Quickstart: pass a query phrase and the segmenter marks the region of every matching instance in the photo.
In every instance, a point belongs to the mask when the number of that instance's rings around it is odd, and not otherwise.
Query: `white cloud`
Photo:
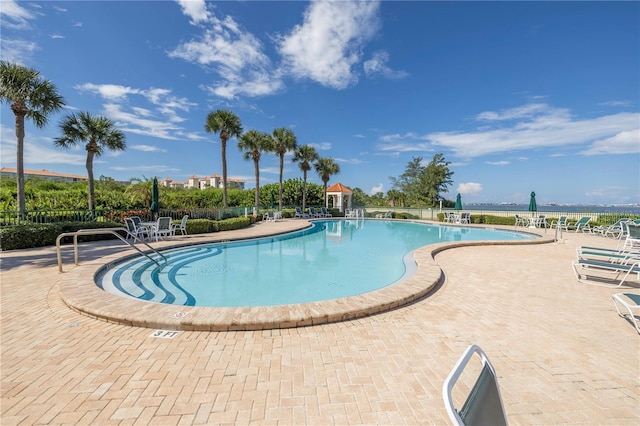
[[[620,154],[640,151],[637,134],[640,128],[640,113],[626,112],[585,119],[577,119],[566,109],[551,107],[545,104],[531,104],[498,112],[486,111],[477,116],[477,120],[500,123],[495,126],[485,124],[477,131],[438,132],[422,135],[412,133],[387,135],[380,138],[383,143],[377,148],[381,151],[430,151],[448,149],[461,158],[466,159],[492,154],[540,148],[556,148],[568,146],[587,147],[594,144],[583,154],[587,155],[604,154]]]
[[[385,51],[374,52],[372,59],[365,61],[363,65],[365,74],[370,77],[374,77],[381,74],[383,77],[391,79],[399,79],[408,76],[408,72],[392,70],[387,64],[389,60],[389,54]]]
[[[154,146],[148,145],[133,145],[128,147],[131,148],[129,149],[145,152],[167,152],[167,150],[165,149],[158,148]]]
[[[6,61],[23,65],[26,65],[30,62],[33,55],[40,48],[36,43],[22,40],[13,40],[1,38],[0,43],[2,46],[2,59]]]
[[[601,140],[596,141],[586,150],[581,154],[586,155],[611,154],[636,154],[640,153],[640,129],[621,132],[611,137]]]
[[[186,119],[178,114],[182,112],[189,112],[190,108],[198,105],[185,98],[173,96],[171,90],[161,88],[139,89],[119,85],[86,83],[75,87],[78,91],[86,91],[100,96],[105,100],[104,109],[105,115],[115,121],[122,131],[174,140],[186,138],[191,139],[197,139],[193,134],[187,134],[184,128],[176,125]],[[129,106],[131,98],[138,95],[151,104],[152,108],[146,108],[139,106]]]
[[[491,162],[489,161],[485,164],[492,165],[502,166],[507,165],[512,163],[510,161],[502,160],[504,161],[499,161]]]
[[[379,184],[371,188],[370,193],[370,195],[374,195],[377,193],[384,193],[384,187],[383,183],[379,183]]]
[[[53,35],[52,33],[50,37],[53,39],[64,39],[65,37],[65,36],[58,34],[54,33]]]
[[[184,14],[191,18],[191,23],[196,24],[200,22],[206,22],[210,16],[206,8],[206,4],[204,0],[178,0]]]
[[[23,159],[25,168],[33,168],[38,164],[61,164],[80,165],[84,166],[86,162],[86,151],[77,147],[68,150],[55,148],[51,139],[47,137],[40,137],[27,131],[25,138]],[[2,160],[2,165],[8,167],[16,167],[17,157],[16,149],[17,142],[14,128],[4,125],[0,125],[0,153]]]
[[[468,182],[466,183],[461,183],[458,185],[457,192],[461,194],[462,195],[474,195],[479,193],[482,192],[482,184],[473,182]]]
[[[314,143],[308,144],[312,146],[317,150],[322,151],[329,150],[332,148],[332,144],[329,142],[322,142],[320,143]]]
[[[221,20],[211,15],[206,21],[209,26],[199,40],[192,40],[182,44],[169,53],[169,57],[178,58],[207,67],[212,67],[219,77],[213,85],[207,88],[209,92],[226,99],[233,99],[239,95],[256,96],[268,95],[282,90],[284,86],[280,79],[279,73],[275,71],[269,57],[263,53],[262,42],[250,33],[243,31],[230,15]]]
[[[279,41],[279,51],[284,59],[284,63],[288,71],[298,78],[308,78],[330,88],[343,89],[356,82],[358,78],[353,68],[360,60],[362,47],[375,33],[380,25],[378,16],[379,2],[325,1],[312,1],[304,16],[304,22],[293,29],[289,35],[282,37]]]
[[[2,0],[2,6],[0,9],[0,22],[3,27],[15,29],[27,29],[29,25],[28,21],[36,18],[36,15],[20,5],[14,0]]]

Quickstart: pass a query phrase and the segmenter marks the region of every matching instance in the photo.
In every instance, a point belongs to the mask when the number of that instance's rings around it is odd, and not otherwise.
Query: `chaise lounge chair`
[[[485,353],[477,345],[470,345],[456,364],[443,384],[442,391],[446,409],[453,424],[458,425],[490,425],[494,426],[507,425],[507,419],[499,389],[495,370]],[[452,393],[454,386],[460,377],[474,354],[480,356],[481,366],[480,373],[461,408],[457,409],[453,400]]]
[[[591,218],[587,216],[584,216],[579,219],[575,224],[572,224],[568,226],[568,230],[573,229],[574,229],[576,233],[579,232],[591,232],[591,227],[587,224],[590,222]]]
[[[580,258],[572,262],[572,266],[578,281],[583,283],[611,287],[619,287],[623,285],[630,274],[637,274],[640,281],[640,260],[637,258],[631,258],[625,261],[612,261],[603,259]],[[606,277],[602,277],[600,273],[606,273],[615,274],[614,278]],[[610,281],[616,281],[622,273],[622,279],[615,285]]]
[[[612,295],[614,304],[619,316],[626,319],[633,324],[639,334],[640,334],[640,326],[639,324],[640,320],[638,316],[634,315],[634,311],[640,313],[640,294],[630,293],[617,293]],[[621,312],[620,306],[626,308],[628,312],[628,314]]]
[[[295,210],[294,218],[309,218],[309,215],[303,211],[301,207],[297,206],[296,205]]]

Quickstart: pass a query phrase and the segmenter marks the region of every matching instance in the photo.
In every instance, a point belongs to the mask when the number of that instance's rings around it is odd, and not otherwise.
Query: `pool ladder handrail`
[[[165,267],[168,262],[167,258],[147,243],[128,231],[126,228],[121,228],[86,229],[82,229],[77,231],[62,233],[56,239],[56,246],[58,266],[59,272],[63,272],[62,267],[62,259],[60,242],[62,238],[69,236],[73,236],[74,252],[74,260],[76,267],[79,263],[78,248],[78,236],[83,235],[89,235],[110,234],[115,236],[126,244],[135,249],[140,253],[156,264],[158,268],[162,268],[160,262],[153,258],[122,236],[119,232],[123,232],[134,239],[134,243],[136,241],[141,243],[148,247],[151,251],[163,259]]]

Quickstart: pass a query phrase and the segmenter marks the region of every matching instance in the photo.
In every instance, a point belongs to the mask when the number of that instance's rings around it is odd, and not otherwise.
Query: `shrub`
[[[58,236],[63,233],[77,231],[81,229],[124,228],[121,223],[109,222],[59,222],[55,223],[18,225],[0,228],[0,250],[10,250],[49,246],[54,245]],[[206,219],[188,219],[187,224],[187,234],[198,234],[245,228],[255,222],[254,217],[239,217],[217,221]],[[110,234],[99,234],[97,235],[83,235],[77,238],[81,242],[113,239],[117,238]],[[72,236],[64,238],[61,242],[66,243],[72,241]]]
[[[110,222],[59,222],[55,223],[18,225],[0,228],[0,240],[1,250],[8,250],[21,249],[54,245],[58,236],[63,233],[68,232],[73,232],[83,229],[96,229],[105,228],[122,227],[121,224]],[[100,234],[98,235],[84,235],[79,237],[77,241],[95,241],[100,240],[115,239],[116,237],[110,234]],[[63,243],[67,242],[73,238],[69,237],[62,240]]]

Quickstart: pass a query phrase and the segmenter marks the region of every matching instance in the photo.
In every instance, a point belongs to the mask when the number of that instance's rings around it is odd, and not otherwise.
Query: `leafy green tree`
[[[303,211],[306,207],[307,183],[307,174],[310,169],[311,171],[311,164],[320,158],[316,151],[314,147],[310,145],[303,145],[298,148],[295,152],[292,161],[298,164],[299,168],[303,173],[303,194],[302,207]]]
[[[435,206],[442,197],[440,194],[448,191],[447,187],[452,184],[452,178],[453,173],[448,167],[450,163],[445,161],[443,154],[436,154],[428,165],[424,166],[422,157],[415,157],[409,162],[405,171],[399,178],[390,177],[394,189],[398,190],[405,195],[405,202],[410,206]]]
[[[223,195],[223,207],[228,207],[227,192],[227,171],[226,150],[226,146],[228,139],[234,137],[239,138],[243,131],[240,119],[232,112],[228,110],[217,110],[217,111],[209,113],[206,120],[205,129],[208,133],[220,134],[222,158]]]
[[[316,171],[319,175],[323,183],[323,196],[324,200],[323,205],[326,206],[327,204],[327,185],[329,181],[331,176],[340,173],[340,167],[332,158],[326,157],[317,160],[314,165]]]
[[[448,187],[453,184],[452,176],[454,172],[449,169],[450,162],[445,161],[443,154],[440,153],[435,155],[430,163],[426,167],[425,175],[423,180],[423,184],[426,189],[426,196],[430,206],[434,206],[438,204],[440,200],[444,200],[442,193],[448,193]]]
[[[49,81],[41,78],[39,72],[33,69],[4,61],[0,61],[0,102],[9,104],[15,118],[15,131],[17,139],[17,159],[16,163],[17,175],[17,198],[18,210],[22,216],[26,208],[24,166],[23,158],[24,154],[25,118],[30,120],[40,129],[47,124],[49,115],[64,106],[63,98],[58,94],[55,85]]]
[[[68,115],[60,122],[61,137],[54,139],[54,145],[61,148],[68,148],[76,145],[81,142],[86,143],[85,147],[87,152],[86,165],[88,181],[88,207],[90,211],[94,212],[95,208],[95,198],[93,168],[93,159],[102,155],[105,149],[116,151],[126,150],[125,136],[123,132],[115,128],[115,124],[108,118],[101,116],[94,116],[87,112],[79,112],[81,113]]]
[[[368,196],[361,188],[355,187],[357,188],[352,189],[352,206],[357,207],[363,207],[367,205],[369,197]]]
[[[278,156],[280,161],[279,176],[279,209],[282,210],[283,204],[283,179],[284,157],[287,152],[294,152],[297,148],[297,141],[295,135],[292,130],[282,127],[283,128],[278,128],[273,131],[274,147],[274,151]]]
[[[404,201],[405,197],[403,193],[403,192],[396,190],[392,189],[388,191],[387,190],[386,198],[390,206],[395,207],[404,207]]]
[[[262,152],[272,152],[274,148],[274,139],[268,134],[255,130],[250,130],[241,136],[238,146],[239,150],[244,150],[243,157],[246,161],[252,159],[254,163],[255,183],[255,208],[256,214],[259,210],[260,204],[259,164]]]
[[[378,192],[373,195],[369,196],[368,195],[367,204],[368,205],[370,205],[378,207],[382,207],[386,205],[387,205],[387,201],[384,197],[384,195],[382,192]]]

